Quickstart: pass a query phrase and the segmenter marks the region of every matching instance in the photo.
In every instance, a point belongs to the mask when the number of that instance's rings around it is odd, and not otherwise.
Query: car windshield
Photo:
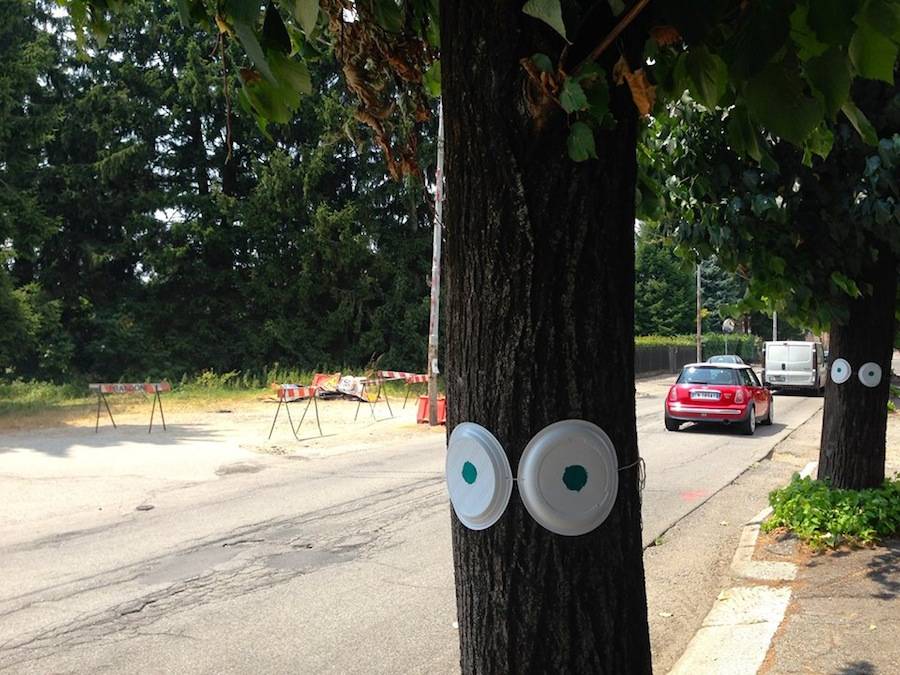
[[[713,363],[739,363],[739,359],[733,355],[717,355],[719,356],[714,356],[708,359],[708,362]]]
[[[736,370],[728,368],[721,368],[705,366],[686,367],[682,372],[677,381],[678,384],[701,384],[724,385],[734,385],[738,383]]]

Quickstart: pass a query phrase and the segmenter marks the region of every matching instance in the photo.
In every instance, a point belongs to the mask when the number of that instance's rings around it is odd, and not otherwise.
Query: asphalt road
[[[120,472],[112,482],[98,464],[88,473],[70,469],[78,454],[36,459],[39,469],[28,469],[30,453],[42,443],[38,434],[0,436],[0,495],[41,493],[42,510],[32,517],[8,498],[0,507],[0,672],[293,672],[456,672],[457,652],[448,506],[444,487],[442,437],[435,435],[334,454],[275,457],[241,451],[219,437],[205,440],[210,459],[222,458],[214,475],[165,480],[146,467]],[[638,431],[648,473],[644,495],[644,542],[648,545],[771,450],[777,442],[820,409],[821,398],[777,397],[776,424],[746,438],[731,430],[690,428],[676,434],[663,431],[662,402],[668,380],[638,383]],[[177,428],[153,450],[183,443]],[[118,488],[119,508],[100,511],[90,500],[107,505]],[[152,510],[134,510],[137,505],[153,505]],[[214,473],[203,464],[196,471]]]

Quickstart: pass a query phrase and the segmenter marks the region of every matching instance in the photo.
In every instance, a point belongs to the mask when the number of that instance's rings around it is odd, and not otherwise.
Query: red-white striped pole
[[[428,348],[428,366],[426,371],[430,376],[428,382],[429,410],[429,426],[436,426],[438,421],[437,393],[438,395],[437,377],[439,373],[438,364],[438,338],[439,316],[440,286],[440,271],[442,232],[442,209],[444,192],[443,188],[444,128],[442,104],[440,104],[436,171],[435,172],[435,220],[433,230],[433,252],[430,299],[430,314]]]

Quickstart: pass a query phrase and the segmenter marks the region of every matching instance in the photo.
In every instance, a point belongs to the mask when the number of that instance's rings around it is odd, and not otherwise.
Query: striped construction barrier
[[[317,395],[318,387],[311,385],[280,384],[277,391],[278,405],[267,439],[271,439],[282,405],[285,407],[292,433],[296,440],[300,440],[298,432],[307,414],[310,404],[314,406],[319,437],[323,435],[321,427],[317,404]],[[307,402],[300,420],[295,429],[291,416],[289,403],[307,399]]]
[[[398,380],[404,378],[396,377],[384,377],[381,373],[387,373],[396,374],[398,371],[377,371],[378,377],[372,378],[363,378],[359,380],[361,390],[358,399],[358,403],[354,418],[355,422],[358,418],[358,414],[361,406],[364,400],[368,404],[374,421],[379,421],[375,412],[375,407],[383,395],[386,404],[390,414],[389,419],[394,417],[384,384],[387,380]],[[374,402],[369,392],[372,387],[376,388]]]
[[[279,398],[290,402],[314,396],[317,390],[316,386],[308,385],[310,386],[292,385],[280,385],[277,393]]]
[[[403,408],[405,409],[411,392],[412,386],[418,384],[427,384],[429,380],[429,376],[426,374],[407,374],[405,381],[407,385]]]
[[[89,383],[89,391],[97,393],[97,413],[94,433],[98,433],[101,413],[101,404],[105,406],[109,417],[114,427],[117,428],[106,396],[107,394],[140,393],[153,394],[153,404],[148,432],[148,434],[152,432],[153,421],[157,404],[158,403],[164,430],[167,430],[165,421],[160,393],[171,391],[171,385],[167,382],[136,383]]]
[[[402,380],[407,384],[403,407],[405,410],[411,391],[412,385],[426,383],[428,382],[428,375],[402,371],[384,370],[379,370],[377,373],[378,377],[386,381],[391,381]]]

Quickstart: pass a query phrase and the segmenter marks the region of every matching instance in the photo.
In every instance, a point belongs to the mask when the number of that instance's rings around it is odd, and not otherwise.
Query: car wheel
[[[774,418],[774,397],[772,397],[769,402],[768,410],[766,418],[759,423],[767,425],[772,425]]]
[[[673,419],[666,413],[664,416],[664,421],[666,430],[671,431],[678,431],[682,423]]]
[[[751,405],[748,414],[747,419],[741,424],[741,432],[746,435],[753,435],[756,428],[756,418],[755,407]]]

